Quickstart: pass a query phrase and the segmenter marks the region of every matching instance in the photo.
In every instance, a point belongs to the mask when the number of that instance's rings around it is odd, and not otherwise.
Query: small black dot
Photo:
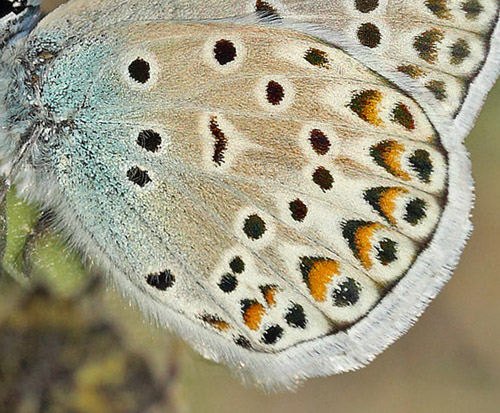
[[[221,290],[226,293],[229,293],[235,290],[238,284],[238,282],[235,276],[231,274],[227,273],[227,274],[223,275],[218,285]]]
[[[267,96],[267,100],[273,105],[279,105],[283,100],[285,96],[284,88],[278,82],[274,81],[270,81],[267,86],[266,90]]]
[[[307,320],[305,314],[304,309],[301,305],[297,304],[293,304],[287,311],[285,318],[286,322],[292,327],[305,329],[307,324]]]
[[[278,325],[272,325],[266,329],[263,335],[262,340],[264,344],[274,344],[282,337],[283,333],[283,328]]]
[[[163,291],[173,286],[175,281],[175,276],[169,271],[167,270],[162,272],[148,275],[146,280],[149,285]]]
[[[331,145],[329,138],[327,137],[325,133],[318,129],[313,129],[310,134],[309,140],[313,149],[317,154],[322,155],[327,154],[330,149]]]
[[[406,206],[406,213],[403,219],[412,225],[415,226],[421,222],[427,215],[427,206],[425,201],[419,198],[417,198],[410,201]]]
[[[235,339],[235,342],[237,345],[246,349],[250,349],[251,348],[251,344],[249,340],[246,337],[240,336]]]
[[[139,83],[144,84],[150,79],[150,66],[148,62],[142,59],[138,58],[132,62],[129,66],[128,70],[130,75],[132,79]]]
[[[358,29],[357,35],[359,40],[362,45],[371,48],[375,48],[380,44],[381,38],[381,34],[377,26],[371,23],[363,23]]]
[[[379,244],[376,248],[377,252],[377,258],[381,263],[382,265],[386,266],[392,263],[397,260],[397,244],[395,241],[385,238]]]
[[[333,187],[333,184],[334,180],[330,172],[326,168],[322,167],[318,167],[313,174],[313,182],[315,183],[325,192]]]
[[[308,210],[307,206],[299,199],[297,199],[291,202],[290,201],[289,208],[291,212],[292,216],[292,217],[295,221],[302,222],[305,218],[307,216]]]
[[[355,6],[357,10],[363,13],[368,13],[374,10],[378,7],[379,3],[378,0],[355,0]]]
[[[222,40],[217,41],[214,48],[214,54],[216,59],[220,65],[225,65],[235,60],[237,55],[237,51],[234,45],[231,41],[224,39],[220,39]]]
[[[458,39],[451,47],[451,63],[457,65],[462,63],[470,56],[471,52],[470,45],[466,40],[462,39]]]
[[[340,307],[346,307],[351,306],[357,303],[360,296],[361,286],[358,282],[351,278],[347,278],[347,279],[336,287],[333,291],[332,295],[333,301],[335,306]]]
[[[161,145],[162,139],[160,135],[156,132],[152,130],[144,130],[139,133],[137,140],[137,144],[147,150],[151,152],[157,152]]]
[[[259,18],[263,19],[264,18],[279,18],[279,15],[276,9],[269,4],[265,1],[260,0],[256,0],[256,4],[255,9],[257,14]]]
[[[256,240],[261,238],[266,231],[266,227],[265,223],[259,216],[254,214],[248,217],[245,221],[243,229],[246,235],[251,239]]]
[[[232,271],[238,274],[240,274],[244,271],[245,267],[245,265],[241,257],[236,257],[230,261],[230,269],[231,267]]]
[[[129,180],[135,184],[140,185],[138,186],[143,187],[146,185],[151,182],[151,178],[149,176],[148,172],[141,169],[137,167],[133,167],[127,172],[127,176]]]
[[[412,169],[416,172],[420,180],[426,183],[430,183],[430,179],[434,169],[430,156],[429,152],[425,150],[419,149],[414,152],[409,159],[410,165]]]

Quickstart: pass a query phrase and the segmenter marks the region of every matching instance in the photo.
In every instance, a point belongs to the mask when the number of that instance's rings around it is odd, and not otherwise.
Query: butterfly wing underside
[[[466,69],[439,66],[443,50],[437,47],[435,62],[419,62],[425,75],[414,77],[397,67],[416,65],[418,50],[402,62],[382,47],[386,79],[373,72],[372,58],[356,47],[348,49],[357,60],[340,49],[308,35],[266,24],[298,20],[298,7],[326,16],[331,2],[297,2],[233,4],[224,13],[256,11],[266,25],[156,21],[130,22],[124,17],[113,24],[96,26],[86,35],[67,43],[63,51],[48,50],[47,63],[40,69],[41,101],[64,126],[43,154],[48,168],[45,172],[58,195],[54,207],[79,244],[108,269],[115,283],[149,314],[183,334],[206,356],[239,365],[244,363],[261,383],[291,385],[296,378],[348,370],[367,362],[407,327],[448,276],[428,260],[415,270],[422,255],[429,253],[444,219],[446,226],[464,226],[448,244],[453,261],[467,231],[470,192],[468,165],[462,149],[448,150],[447,139],[424,108],[435,107],[437,115],[452,125],[467,97]],[[58,42],[43,24],[32,40],[38,55]],[[196,3],[186,7],[162,6],[163,15],[183,17],[201,12]],[[441,101],[425,82],[444,81],[454,92]],[[460,64],[477,68],[485,59],[471,52]],[[334,14],[327,21],[315,22],[330,30],[328,24],[354,24]],[[393,18],[377,5],[375,15],[390,26]],[[371,343],[356,328],[371,322]],[[428,106],[408,95],[433,97]],[[401,75],[412,78],[397,85],[389,81]],[[120,9],[118,2],[110,2],[109,14]],[[82,2],[72,2],[86,13],[90,8]],[[466,187],[456,193],[455,182],[459,181]],[[316,358],[320,347],[327,358]],[[414,306],[414,313],[398,307]],[[444,269],[451,258],[443,257]],[[448,15],[455,18],[454,5]]]

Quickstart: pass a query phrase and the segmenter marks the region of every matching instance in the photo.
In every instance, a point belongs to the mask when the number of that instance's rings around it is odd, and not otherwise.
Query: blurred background
[[[295,393],[265,394],[258,389],[244,386],[223,367],[204,360],[182,343],[144,322],[134,309],[97,281],[88,282],[82,274],[78,285],[48,291],[38,290],[27,297],[12,285],[12,295],[3,293],[0,308],[0,356],[18,360],[9,364],[9,373],[0,372],[0,403],[5,402],[1,411],[44,412],[72,411],[81,412],[215,412],[219,413],[267,411],[293,413],[306,411],[325,412],[500,412],[500,94],[500,83],[492,91],[472,133],[466,143],[471,153],[477,200],[473,218],[475,229],[452,279],[414,327],[366,368],[339,376],[309,380]],[[36,383],[13,385],[24,377],[23,371],[36,364],[38,371],[29,373],[29,380],[54,380],[43,387]],[[67,357],[63,346],[54,354],[54,343],[65,343],[73,349]],[[63,1],[43,1],[44,9],[49,10]],[[42,330],[46,327],[59,332],[47,340]],[[45,365],[61,364],[55,373]],[[78,369],[79,373],[69,380],[71,368]],[[25,341],[30,339],[35,340],[32,349]],[[41,257],[47,251],[34,251]],[[37,365],[44,356],[46,364]],[[10,390],[5,381],[17,389]]]

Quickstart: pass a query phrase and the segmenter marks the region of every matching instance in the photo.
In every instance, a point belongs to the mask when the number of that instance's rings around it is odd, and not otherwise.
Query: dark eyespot
[[[256,0],[255,10],[259,18],[279,18],[279,14],[277,10],[268,3],[265,1],[260,0]]]
[[[359,40],[362,45],[371,48],[375,48],[380,44],[381,38],[381,34],[377,26],[371,23],[363,23],[358,29],[357,35]]]
[[[213,162],[218,166],[220,166],[224,163],[225,159],[225,154],[227,149],[228,143],[228,139],[227,137],[220,127],[216,116],[212,116],[210,120],[209,128],[214,138],[214,151],[212,157]]]
[[[175,277],[169,270],[165,270],[165,271],[158,273],[151,274],[147,276],[146,281],[149,285],[160,290],[164,291],[169,288],[173,286],[175,282]]]
[[[231,274],[228,273],[223,276],[220,281],[218,285],[221,290],[226,293],[229,293],[235,290],[238,284],[238,282],[235,276]]]
[[[283,100],[285,96],[284,88],[278,82],[274,81],[270,81],[267,86],[266,90],[267,94],[267,100],[273,105],[279,105]]]
[[[139,83],[144,84],[150,79],[150,66],[148,62],[142,59],[138,58],[132,62],[129,66],[128,70],[129,70],[130,77],[134,80]]]
[[[338,285],[332,292],[332,297],[334,305],[338,307],[347,307],[356,304],[359,300],[361,290],[361,286],[358,282],[351,278],[347,278],[347,280]]]
[[[214,54],[216,59],[220,65],[225,65],[235,60],[237,55],[237,51],[234,45],[231,41],[224,39],[220,39],[222,40],[217,41],[214,48]]]
[[[330,172],[326,168],[322,167],[318,167],[313,174],[313,182],[315,183],[325,192],[333,187],[333,184],[334,180]]]
[[[414,152],[409,159],[410,165],[413,170],[417,173],[420,180],[426,183],[430,183],[430,179],[433,172],[433,165],[428,151],[419,149]]]
[[[290,201],[289,208],[291,212],[292,216],[292,217],[295,221],[302,222],[305,218],[307,216],[308,210],[307,206],[299,199],[297,199],[291,202]]]
[[[231,260],[230,265],[231,270],[236,273],[239,274],[243,273],[243,272],[245,268],[245,264],[241,258],[242,257],[235,257],[235,258]]]
[[[427,205],[425,201],[419,198],[416,198],[408,202],[406,206],[406,212],[404,217],[404,220],[411,224],[411,225],[415,226],[421,222],[427,215]]]
[[[251,344],[249,340],[246,337],[240,336],[235,339],[235,344],[241,347],[246,349],[250,349],[251,348]]]
[[[305,54],[304,59],[312,65],[315,66],[328,69],[330,68],[329,61],[328,56],[327,58],[327,53],[321,50],[314,48],[309,48]]]
[[[378,0],[355,0],[355,6],[357,10],[363,13],[368,13],[374,10],[378,7],[379,3]]]
[[[255,240],[260,239],[266,231],[266,224],[259,216],[254,214],[248,217],[245,221],[243,229],[245,233],[250,239]]]
[[[151,178],[149,177],[148,172],[140,169],[141,168],[136,167],[132,167],[132,168],[128,170],[127,175],[128,179],[135,184],[139,185],[140,187],[144,187],[149,183],[151,182]]]
[[[297,304],[293,304],[287,311],[285,318],[286,321],[291,327],[305,329],[307,324],[307,320],[305,314],[304,309],[301,305]]]
[[[386,238],[382,240],[376,248],[377,254],[377,258],[382,265],[386,266],[392,263],[397,260],[397,245],[395,241]]]
[[[137,140],[137,144],[147,150],[151,152],[157,152],[161,145],[162,139],[160,135],[156,132],[152,130],[144,130],[139,133]]]
[[[271,325],[273,326],[268,327],[264,333],[262,339],[263,343],[266,344],[274,344],[282,337],[283,333],[283,328],[278,325]]]
[[[317,154],[321,155],[325,155],[330,150],[331,144],[329,139],[324,132],[318,129],[313,129],[310,134],[309,140],[313,149]]]

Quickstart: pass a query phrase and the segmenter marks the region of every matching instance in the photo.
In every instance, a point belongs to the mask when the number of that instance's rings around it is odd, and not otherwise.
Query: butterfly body
[[[179,332],[207,357],[245,367],[263,385],[291,386],[299,378],[345,371],[365,364],[405,330],[447,280],[449,267],[456,259],[470,228],[468,218],[472,188],[467,156],[460,139],[452,135],[454,115],[468,91],[460,87],[445,99],[415,100],[432,92],[417,83],[434,75],[432,61],[445,52],[422,39],[422,70],[430,73],[409,83],[395,83],[394,56],[384,48],[378,58],[385,63],[376,74],[370,53],[347,54],[360,46],[343,47],[350,37],[333,44],[334,31],[320,17],[313,22],[293,14],[307,6],[292,0],[281,8],[266,2],[234,2],[223,12],[209,2],[210,13],[197,4],[169,3],[145,9],[141,2],[110,1],[99,18],[92,2],[73,1],[46,19],[11,52],[19,59],[5,64],[11,77],[6,96],[19,96],[17,105],[5,105],[7,130],[1,143],[5,172],[14,171],[24,195],[57,212],[61,229],[71,235],[73,243],[106,270],[115,284],[153,318]],[[472,41],[470,54],[454,53],[470,66],[445,66],[439,71],[463,82],[478,61]],[[329,2],[316,2],[315,16],[332,15]],[[420,54],[416,47],[404,65],[410,66]],[[203,21],[235,15],[236,19]],[[413,39],[421,35],[416,28],[411,28]],[[373,15],[391,20],[380,10]]]

